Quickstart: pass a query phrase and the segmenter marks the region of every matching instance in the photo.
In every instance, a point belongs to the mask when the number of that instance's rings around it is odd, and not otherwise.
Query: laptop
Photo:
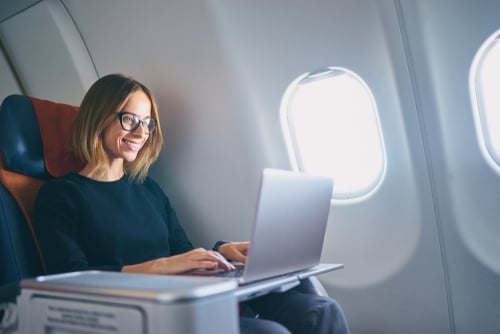
[[[333,179],[328,177],[277,169],[265,168],[262,173],[260,186],[250,242],[251,246],[247,255],[247,261],[243,268],[234,272],[221,272],[193,271],[190,275],[226,277],[237,280],[240,287],[240,301],[247,293],[260,293],[272,288],[292,286],[298,284],[299,280],[322,273],[342,268],[343,264],[320,264],[321,255],[328,218],[331,206],[331,198],[334,184]],[[246,290],[242,286],[249,286]]]

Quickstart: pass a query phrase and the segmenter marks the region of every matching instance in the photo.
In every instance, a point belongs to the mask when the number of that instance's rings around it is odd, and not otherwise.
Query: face
[[[135,160],[138,153],[148,138],[149,137],[147,127],[141,124],[138,128],[132,131],[127,131],[123,129],[117,116],[115,120],[107,127],[104,133],[103,144],[106,151],[111,161],[121,160],[122,164],[125,160],[129,162]],[[128,101],[121,111],[131,113],[137,116],[139,119],[144,120],[151,117],[151,104],[147,95],[142,91],[138,91],[131,94]]]

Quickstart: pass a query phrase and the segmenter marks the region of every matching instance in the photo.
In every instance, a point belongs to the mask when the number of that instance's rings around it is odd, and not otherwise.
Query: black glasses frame
[[[123,130],[131,132],[136,130],[140,125],[146,126],[146,130],[145,133],[149,135],[149,134],[153,133],[156,128],[157,124],[157,122],[152,118],[148,118],[144,120],[142,120],[135,114],[130,112],[122,111],[117,113],[117,117],[119,118],[120,122],[120,124]],[[128,116],[132,117],[133,123],[130,127],[124,125],[123,118],[124,116]]]

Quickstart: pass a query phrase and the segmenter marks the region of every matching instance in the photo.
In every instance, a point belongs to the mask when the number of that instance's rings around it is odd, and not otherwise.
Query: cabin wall
[[[500,178],[481,155],[475,132],[468,88],[468,73],[475,51],[500,25],[498,1],[457,0],[413,0],[257,1],[109,1],[48,0],[26,2],[2,12],[0,3],[0,41],[3,49],[0,59],[0,98],[18,92],[77,105],[94,79],[116,71],[134,76],[155,91],[166,141],[163,152],[151,172],[170,197],[193,243],[209,248],[216,239],[248,240],[262,167],[291,168],[280,126],[279,113],[280,101],[288,85],[299,75],[326,66],[342,66],[360,75],[372,91],[376,101],[387,154],[387,173],[378,191],[361,201],[333,201],[322,260],[345,263],[345,269],[319,277],[330,295],[343,305],[353,333],[491,333],[500,331],[499,273],[498,244],[490,235],[498,235],[498,208],[494,197]]]
[[[404,1],[402,6],[411,50],[413,55],[414,78],[419,104],[419,113],[422,121],[432,185],[434,204],[437,213],[444,267],[449,291],[448,296],[456,333],[494,333],[500,331],[500,305],[499,301],[500,281],[500,244],[497,240],[500,234],[498,196],[500,185],[499,170],[491,165],[480,147],[474,119],[469,87],[469,74],[473,59],[480,46],[500,28],[500,2],[496,1],[473,1],[425,1],[421,2]]]

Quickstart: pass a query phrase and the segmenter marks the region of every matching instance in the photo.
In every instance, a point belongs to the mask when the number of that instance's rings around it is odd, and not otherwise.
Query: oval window
[[[318,71],[304,74],[291,83],[284,94],[281,105],[281,122],[291,162],[295,169],[302,171],[334,177],[335,183],[333,199],[349,199],[362,197],[374,191],[381,181],[385,171],[385,152],[376,105],[370,90],[360,77],[348,70],[336,67],[329,67]]]
[[[500,85],[500,31],[496,31],[480,48],[474,58],[471,69],[470,76],[470,83],[471,95],[473,103],[473,109],[475,113],[476,126],[479,140],[489,162],[492,163],[497,170],[500,166],[500,96],[497,89]]]

